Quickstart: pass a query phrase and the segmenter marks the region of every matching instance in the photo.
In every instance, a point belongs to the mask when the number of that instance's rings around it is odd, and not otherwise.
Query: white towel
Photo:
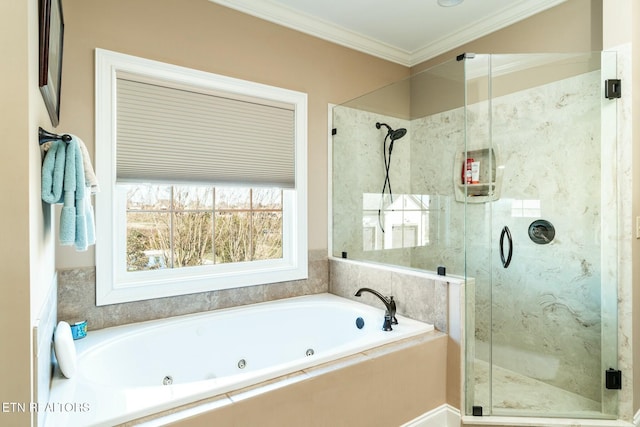
[[[99,187],[97,179],[95,174],[94,169],[91,163],[89,154],[85,144],[78,136],[72,135],[78,142],[82,153],[84,167],[85,177],[85,185],[90,188],[90,193],[93,194],[97,193],[99,191]]]
[[[84,208],[85,212],[86,234],[87,245],[94,245],[96,241],[95,238],[95,222],[93,208],[91,201],[91,195],[89,194],[90,188],[86,187],[87,192],[85,195],[85,204]]]

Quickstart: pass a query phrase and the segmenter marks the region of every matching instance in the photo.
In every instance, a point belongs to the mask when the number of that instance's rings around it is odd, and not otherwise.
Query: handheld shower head
[[[384,126],[388,129],[388,133],[387,136],[390,137],[391,141],[397,140],[401,138],[406,135],[407,130],[404,128],[400,128],[396,130],[393,130],[390,126],[385,123],[381,123],[377,122],[375,126],[378,130],[379,129],[383,126]]]
[[[391,203],[393,203],[393,194],[391,188],[390,176],[389,172],[391,163],[391,158],[394,141],[399,139],[405,136],[408,131],[404,128],[400,128],[395,130],[385,123],[376,122],[375,127],[379,129],[383,126],[387,128],[387,135],[384,137],[382,150],[384,155],[385,175],[385,179],[381,195],[381,207],[378,211],[378,221],[383,234],[385,231],[382,221],[382,207],[385,191],[388,188]],[[388,157],[387,154],[387,141],[388,137],[390,141],[388,148]],[[357,293],[356,296],[360,296]]]
[[[404,128],[399,128],[396,130],[392,131],[391,130],[389,134],[392,141],[395,140],[402,138],[406,134],[407,130]]]

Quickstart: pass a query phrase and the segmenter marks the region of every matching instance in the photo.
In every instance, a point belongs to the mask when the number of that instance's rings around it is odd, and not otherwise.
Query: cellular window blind
[[[117,78],[116,155],[116,182],[197,183],[283,187],[295,188],[294,106],[246,97],[236,97],[231,94],[215,94],[122,78]]]

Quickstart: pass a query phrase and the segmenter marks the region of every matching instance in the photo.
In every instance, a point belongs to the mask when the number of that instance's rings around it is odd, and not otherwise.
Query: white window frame
[[[96,48],[95,59],[95,77],[96,127],[95,144],[96,172],[101,190],[96,196],[96,306],[263,284],[306,279],[308,275],[307,212],[307,94],[229,77]],[[295,189],[283,189],[283,255],[281,259],[137,272],[126,272],[126,200],[116,191],[116,78],[121,73],[132,74],[207,90],[223,91],[231,95],[258,97],[267,100],[289,103],[295,107]]]

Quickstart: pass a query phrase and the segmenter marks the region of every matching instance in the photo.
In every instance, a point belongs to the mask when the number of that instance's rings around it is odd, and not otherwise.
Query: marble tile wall
[[[464,275],[464,242],[459,231],[464,228],[464,205],[455,202],[453,186],[453,159],[457,151],[464,150],[464,111],[460,109],[447,114],[430,116],[433,120],[405,120],[346,107],[339,106],[334,108],[333,123],[338,132],[333,138],[332,161],[333,256],[340,257],[342,252],[347,252],[348,259],[363,260],[435,271],[438,266],[445,266],[450,274]],[[395,142],[390,169],[390,178],[394,195],[405,194],[419,195],[428,205],[428,242],[425,246],[363,251],[363,194],[380,194],[384,181],[384,158],[382,148],[385,132],[375,128],[375,123],[380,121],[386,122],[393,128],[405,128],[409,131],[404,138]],[[385,206],[389,205],[389,199],[386,195]]]
[[[309,276],[307,280],[277,283],[216,291],[103,306],[95,306],[95,267],[90,267],[60,270],[58,274],[58,319],[68,321],[88,320],[88,330],[94,330],[118,325],[230,307],[328,291],[328,260],[324,250],[309,251]]]
[[[464,134],[465,118],[464,109],[460,108],[429,116],[424,118],[412,120],[411,125],[413,136],[411,143],[411,189],[412,193],[429,195],[429,242],[427,246],[414,248],[411,258],[411,266],[435,272],[438,266],[445,266],[448,274],[465,276],[465,243],[464,239],[465,219],[465,205],[455,200],[454,180],[461,179],[461,165],[455,165],[456,154],[465,150]]]
[[[460,278],[449,277],[441,279],[429,273],[402,269],[362,262],[338,259],[329,259],[330,275],[330,292],[337,295],[377,307],[383,308],[382,303],[374,296],[368,293],[363,293],[361,297],[354,297],[355,292],[362,287],[368,287],[376,290],[386,296],[393,295],[399,314],[434,325],[436,329],[445,332],[449,332],[450,323],[449,288],[451,283],[460,286],[464,280]]]
[[[374,261],[407,266],[411,249],[393,249],[382,251],[363,251],[363,194],[377,195],[381,193],[385,180],[385,169],[383,151],[383,144],[386,133],[386,128],[379,129],[375,127],[376,122],[385,122],[394,129],[407,128],[409,121],[337,105],[334,109],[333,120],[333,127],[337,129],[337,134],[333,137],[332,154],[332,184],[333,234],[332,255],[340,257],[342,252],[347,252],[349,259]],[[392,191],[395,195],[410,192],[409,170],[410,142],[410,129],[407,135],[394,143],[389,171]],[[391,202],[387,194],[385,201],[385,206]]]

